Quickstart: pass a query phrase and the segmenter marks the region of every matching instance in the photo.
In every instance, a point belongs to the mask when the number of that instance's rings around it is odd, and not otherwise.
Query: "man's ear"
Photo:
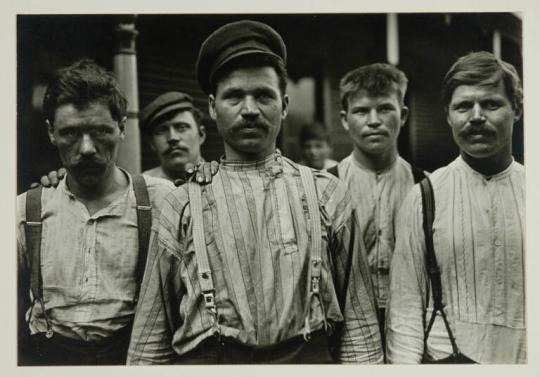
[[[514,106],[514,114],[515,112],[514,119],[514,123],[520,120],[520,119],[523,114],[522,107],[518,106]]]
[[[199,135],[199,144],[202,145],[206,139],[206,134],[205,127],[201,125],[201,126],[198,127]]]
[[[124,140],[125,138],[125,125],[127,121],[127,117],[125,115],[118,123],[118,124],[120,131],[120,136],[121,140]]]
[[[215,101],[215,96],[212,94],[211,93],[208,97],[208,108],[210,117],[215,121],[216,121]]]
[[[51,143],[55,146],[56,146],[56,140],[54,134],[54,127],[48,119],[44,122],[46,122],[49,139]]]
[[[285,119],[288,113],[289,103],[289,98],[287,94],[285,94],[282,99],[282,119]]]
[[[444,110],[445,115],[448,127],[452,127],[450,120],[449,115],[448,107],[445,107]]]
[[[408,118],[409,112],[409,110],[407,106],[402,106],[401,111],[401,123],[400,127],[403,127],[406,122]]]
[[[151,149],[154,153],[158,154],[158,152],[154,144],[153,140],[153,136],[151,135],[148,136],[149,144]]]
[[[347,111],[343,110],[341,110],[340,113],[340,118],[342,126],[348,133],[349,131],[349,127],[347,117]]]

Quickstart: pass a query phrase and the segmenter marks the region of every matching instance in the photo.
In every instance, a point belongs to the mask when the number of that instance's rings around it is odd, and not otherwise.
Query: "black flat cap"
[[[146,106],[140,113],[140,125],[141,130],[146,130],[151,131],[154,121],[163,115],[173,111],[182,110],[190,110],[194,108],[192,97],[187,94],[180,92],[168,92],[159,96]]]
[[[281,37],[276,31],[266,24],[260,22],[248,20],[243,20],[224,25],[212,33],[202,44],[199,53],[196,65],[196,71],[198,82],[205,93],[209,94],[211,90],[211,84],[215,74],[223,65],[238,57],[252,54],[269,55],[286,62],[286,47]]]

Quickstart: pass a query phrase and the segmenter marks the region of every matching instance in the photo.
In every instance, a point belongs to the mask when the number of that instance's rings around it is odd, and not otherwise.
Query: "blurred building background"
[[[311,121],[323,122],[330,129],[335,159],[340,160],[351,152],[352,144],[340,123],[339,79],[347,72],[361,65],[377,62],[390,62],[404,71],[410,80],[406,103],[410,109],[409,119],[400,136],[399,145],[401,155],[418,166],[431,171],[451,161],[458,153],[445,119],[439,92],[443,76],[457,58],[471,51],[488,50],[515,65],[522,78],[522,23],[519,15],[508,13],[411,13],[407,14],[345,14],[191,15],[18,15],[17,23],[18,192],[25,191],[30,183],[45,173],[60,166],[56,151],[49,142],[41,110],[41,104],[46,84],[55,70],[82,57],[92,57],[98,64],[115,71],[130,100],[128,132],[118,163],[134,173],[159,164],[145,140],[139,140],[137,112],[158,95],[166,91],[177,90],[189,93],[194,97],[196,105],[207,113],[207,99],[198,87],[194,73],[194,67],[200,43],[214,30],[225,23],[245,18],[259,20],[272,26],[283,36],[288,48],[290,112],[278,140],[278,146],[286,156],[296,160],[300,157],[297,141],[298,132],[302,124]],[[207,160],[218,159],[223,152],[222,142],[212,121],[206,118],[207,139],[201,151]],[[523,124],[521,120],[514,129],[514,153],[516,160],[523,162]]]

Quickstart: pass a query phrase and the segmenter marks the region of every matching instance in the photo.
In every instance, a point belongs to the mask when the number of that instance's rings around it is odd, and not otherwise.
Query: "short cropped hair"
[[[442,96],[445,109],[447,109],[456,88],[461,85],[497,86],[502,81],[504,86],[505,92],[515,109],[521,109],[523,104],[523,91],[521,81],[517,72],[514,66],[499,59],[491,53],[484,51],[470,53],[458,59],[452,66],[445,76],[443,81],[442,90]]]
[[[364,90],[371,96],[378,96],[387,95],[394,91],[397,91],[399,101],[401,106],[403,106],[408,82],[406,75],[400,70],[392,65],[384,63],[376,63],[368,65],[362,66],[347,73],[340,81],[340,95],[342,110],[348,111],[348,102],[350,97],[359,91]]]
[[[57,70],[46,91],[43,102],[43,111],[46,119],[53,124],[56,110],[61,106],[67,104],[72,104],[78,108],[83,108],[91,103],[100,103],[108,108],[113,119],[119,122],[125,118],[127,111],[127,100],[122,92],[114,75],[98,65],[90,59],[84,59],[80,60],[69,66]]]
[[[279,88],[282,95],[285,95],[287,86],[288,76],[287,70],[284,63],[281,59],[272,56],[264,55],[248,55],[244,56],[241,56],[224,65],[214,74],[211,82],[210,83],[211,87],[210,88],[211,93],[216,95],[217,85],[221,79],[235,70],[246,68],[259,68],[268,66],[274,68],[277,74],[279,82]]]
[[[308,141],[312,140],[316,140],[325,141],[329,143],[330,141],[329,135],[324,125],[320,123],[317,122],[307,123],[303,125],[300,131],[299,136],[299,142],[301,146]]]

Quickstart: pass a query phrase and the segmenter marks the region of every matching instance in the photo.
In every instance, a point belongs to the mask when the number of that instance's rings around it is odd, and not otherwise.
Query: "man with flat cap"
[[[279,34],[266,24],[245,20],[225,25],[211,34],[201,46],[197,63],[197,77],[202,88],[209,96],[209,112],[224,140],[225,154],[211,184],[203,186],[189,183],[176,189],[165,198],[160,220],[153,232],[149,257],[129,350],[128,364],[175,363],[329,363],[334,362],[381,363],[383,359],[374,299],[364,245],[360,234],[356,209],[344,186],[332,175],[295,164],[276,150],[276,138],[288,110],[286,59],[286,48]]]
[[[201,122],[203,117],[202,112],[194,106],[192,98],[187,94],[179,92],[168,92],[159,96],[146,106],[141,112],[140,123],[142,133],[150,142],[151,149],[157,154],[160,162],[159,166],[142,173],[146,175],[162,178],[178,183],[184,183],[186,176],[186,164],[197,164],[203,160],[200,151],[200,147],[205,140],[206,136],[204,127]]]

